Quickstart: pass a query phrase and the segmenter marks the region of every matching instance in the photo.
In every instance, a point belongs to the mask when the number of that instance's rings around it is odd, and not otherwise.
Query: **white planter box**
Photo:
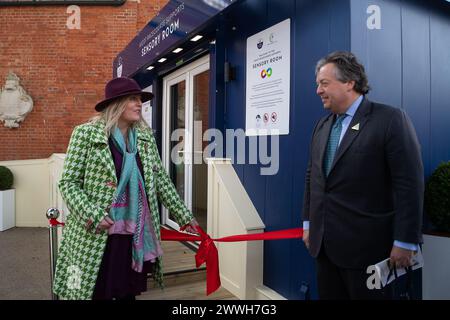
[[[450,237],[439,236],[435,235],[424,234],[423,254],[424,260],[423,275],[422,279],[423,299],[426,300],[444,299],[446,300],[450,299]]]
[[[15,227],[15,189],[8,189],[10,190],[0,191],[0,231],[3,231]]]

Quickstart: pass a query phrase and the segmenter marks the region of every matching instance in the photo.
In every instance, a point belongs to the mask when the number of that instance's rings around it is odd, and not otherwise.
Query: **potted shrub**
[[[450,201],[450,161],[441,164],[437,167],[427,181],[425,191],[425,211],[435,230],[425,232],[424,237],[423,254],[424,258],[423,279],[423,299],[450,299]]]
[[[14,177],[10,169],[4,166],[0,166],[0,232],[15,226],[15,191],[12,187],[14,181]]]
[[[445,232],[450,234],[450,161],[441,164],[436,168],[428,180],[426,185],[425,194],[425,209],[427,214],[437,231]]]

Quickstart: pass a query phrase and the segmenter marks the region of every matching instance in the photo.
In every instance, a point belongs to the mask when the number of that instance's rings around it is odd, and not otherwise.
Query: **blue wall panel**
[[[402,65],[401,54],[401,14],[400,7],[397,1],[370,0],[351,0],[351,12],[352,16],[351,33],[352,50],[359,58],[361,62],[365,65],[367,73],[372,90],[368,97],[374,100],[395,106],[400,107],[402,102],[401,97],[401,80],[402,76],[401,69]],[[367,22],[371,15],[367,10],[370,5],[376,5],[380,8],[381,16],[381,29],[368,29]]]
[[[349,50],[350,42],[350,13],[348,1],[297,1],[294,34],[295,53],[293,62],[294,68],[294,76],[291,84],[295,91],[295,96],[291,103],[291,127],[292,145],[290,150],[294,155],[295,162],[292,171],[293,176],[292,195],[292,225],[296,225],[300,219],[303,200],[304,182],[304,176],[308,157],[311,134],[316,121],[326,114],[320,100],[316,94],[315,67],[317,61],[331,51],[338,50]],[[317,297],[314,263],[301,241],[291,241],[291,296],[297,298],[303,298],[299,291],[302,283],[307,283],[310,287],[312,299]]]
[[[450,15],[450,7],[446,2],[412,0],[406,1],[397,0],[383,1],[374,1],[352,0],[352,51],[359,56],[366,67],[372,91],[369,95],[371,99],[403,108],[413,121],[422,149],[422,155],[424,163],[425,175],[429,175],[439,162],[450,159],[450,130],[448,125],[450,118],[448,103],[450,96],[448,85],[450,81]],[[381,29],[369,30],[366,21],[371,14],[368,9],[369,5],[376,5],[380,8]],[[421,286],[420,271],[415,274],[416,290],[414,296],[420,297]],[[425,228],[429,227],[425,216]]]
[[[450,142],[448,101],[450,96],[448,85],[450,78],[450,5],[442,1],[432,1],[426,2],[417,0],[403,1],[398,0],[384,1],[372,1],[352,0],[352,49],[361,59],[365,63],[373,90],[369,97],[376,100],[404,108],[411,118],[415,126],[421,144],[426,176],[442,161],[450,159]],[[382,30],[369,30],[363,26],[368,15],[364,13],[370,3],[380,5],[382,26]]]
[[[300,223],[299,217],[294,225],[291,225],[292,207],[292,197],[294,196],[292,192],[294,158],[291,156],[295,146],[294,136],[292,134],[279,136],[279,169],[278,174],[266,177],[266,211],[265,222],[268,230],[279,230],[296,226],[298,227]],[[291,272],[292,263],[291,259],[290,240],[284,240],[282,241],[266,241],[264,247],[266,255],[264,262],[264,284],[272,288],[278,288],[279,293],[287,297],[291,297],[290,289],[290,285],[293,278]],[[267,3],[268,10],[267,23],[267,27],[274,25],[288,18],[291,18],[291,65],[295,56],[294,34],[293,34],[295,15],[295,0],[283,1],[269,0]],[[291,73],[291,91],[290,98],[292,106],[295,100],[293,94],[295,91],[295,74]],[[283,260],[289,263],[275,263]],[[294,123],[290,122],[290,131]]]
[[[286,19],[291,17],[291,90],[290,135],[280,136],[280,146],[279,173],[273,177],[260,175],[261,164],[248,164],[249,154],[246,150],[246,164],[234,164],[236,171],[266,226],[266,231],[300,226],[305,174],[311,134],[316,121],[326,113],[316,93],[314,68],[317,60],[334,50],[352,50],[365,65],[372,88],[369,98],[405,109],[412,119],[421,143],[426,175],[441,161],[450,159],[450,112],[448,107],[450,99],[450,19],[447,14],[438,17],[438,12],[449,12],[450,6],[439,4],[436,12],[435,1],[367,0],[248,0],[240,3],[224,17],[217,41],[226,45],[217,47],[224,59],[236,68],[236,79],[226,84],[217,78],[217,88],[224,87],[224,129],[245,129],[246,41],[248,37]],[[301,299],[300,287],[303,282],[310,286],[312,299],[317,297],[314,263],[301,241],[296,240],[266,241],[264,256],[264,284],[290,299]],[[366,12],[369,5],[378,5],[381,11],[381,30],[368,30],[367,21],[371,14]],[[222,72],[220,63],[215,67]],[[246,146],[250,141],[246,138]]]
[[[226,59],[236,71],[236,80],[226,83],[226,129],[245,129],[245,109],[246,99],[245,95],[246,71],[246,40],[248,36],[258,32],[266,27],[267,7],[265,1],[255,0],[241,2],[242,3],[226,17],[225,35],[227,44],[226,55]],[[259,165],[256,164],[238,164],[235,156],[234,163],[234,167],[246,190],[263,220],[265,212],[265,177],[259,176]],[[249,158],[248,152],[246,151],[245,158],[247,163]],[[246,138],[246,146],[249,144],[248,138]]]
[[[421,146],[426,176],[430,173],[430,101],[431,97],[430,86],[430,39],[429,32],[430,18],[427,10],[409,2],[405,2],[402,8],[402,51],[403,55],[402,66],[402,91],[403,101],[402,106],[411,118],[414,124]]]
[[[450,159],[450,132],[449,128],[450,116],[448,105],[450,93],[448,84],[450,81],[450,4],[443,1],[399,0],[351,0],[351,26],[352,51],[358,55],[366,66],[370,84],[373,89],[369,95],[371,99],[403,108],[411,118],[413,122],[422,147],[422,153],[426,177],[430,174],[439,163]],[[377,4],[381,10],[381,30],[369,30],[366,26],[367,18],[371,15],[367,13],[368,5]]]
[[[445,16],[437,15],[430,21],[431,55],[431,121],[430,125],[431,131],[431,167],[434,168],[441,162],[450,160],[450,15]]]

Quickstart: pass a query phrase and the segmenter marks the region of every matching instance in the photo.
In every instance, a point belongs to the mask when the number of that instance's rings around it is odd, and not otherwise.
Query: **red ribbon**
[[[219,288],[221,284],[219,273],[219,266],[218,251],[213,241],[224,242],[253,241],[258,240],[270,240],[291,239],[302,238],[303,234],[303,228],[297,228],[253,234],[235,235],[216,239],[212,239],[206,232],[198,226],[197,229],[199,236],[191,235],[161,228],[161,239],[164,241],[200,241],[200,246],[195,256],[197,268],[206,262],[207,280],[207,295],[211,294]]]
[[[49,218],[49,223],[51,227],[60,225],[64,226],[65,224],[65,223],[57,221],[57,219],[55,218],[51,218],[50,220]]]
[[[216,239],[212,239],[200,226],[195,227],[200,235],[192,235],[172,230],[161,228],[161,239],[164,241],[200,241],[200,245],[195,257],[197,269],[204,263],[206,263],[207,279],[207,295],[208,295],[216,291],[221,285],[219,273],[219,264],[218,251],[213,241],[224,242],[255,241],[258,240],[270,240],[291,239],[302,238],[303,234],[303,228],[298,228],[288,229],[277,231],[266,232],[254,234],[248,234],[229,236]],[[48,220],[51,227],[52,226],[65,225],[65,223],[57,221],[56,217]]]

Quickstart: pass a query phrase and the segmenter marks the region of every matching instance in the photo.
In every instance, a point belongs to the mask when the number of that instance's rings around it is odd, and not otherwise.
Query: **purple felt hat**
[[[118,98],[123,97],[130,95],[134,95],[138,94],[142,96],[141,97],[142,102],[144,102],[153,99],[153,94],[149,92],[142,91],[140,87],[137,82],[133,79],[125,77],[119,77],[109,81],[105,87],[105,98],[101,101],[96,104],[95,109],[96,111],[100,112],[106,108],[110,102]]]

